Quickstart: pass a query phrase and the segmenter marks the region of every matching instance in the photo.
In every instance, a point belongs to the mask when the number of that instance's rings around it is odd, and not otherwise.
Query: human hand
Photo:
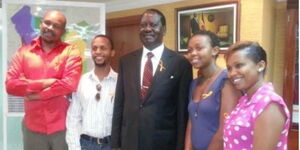
[[[40,96],[37,94],[29,94],[25,96],[24,99],[27,100],[36,100],[40,99]]]
[[[30,82],[30,80],[26,78],[24,74],[22,72],[19,77],[19,80],[23,81]]]
[[[44,79],[42,80],[43,84],[43,87],[44,89],[49,87],[57,80],[54,78],[50,78],[48,79]]]

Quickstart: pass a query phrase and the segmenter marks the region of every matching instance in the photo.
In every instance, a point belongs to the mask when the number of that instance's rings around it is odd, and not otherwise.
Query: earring
[[[263,70],[263,68],[259,68],[258,71],[258,72],[262,72]]]

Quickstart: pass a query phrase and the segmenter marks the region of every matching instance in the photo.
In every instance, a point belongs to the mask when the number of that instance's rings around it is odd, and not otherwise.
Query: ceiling
[[[170,3],[174,2],[185,1],[191,1],[189,0],[63,0],[66,1],[77,1],[94,2],[98,2],[105,3],[106,5],[106,12],[112,12],[116,11],[125,10],[131,9],[144,7],[157,5],[162,4]],[[278,2],[284,2],[288,0],[286,0],[274,0]]]
[[[106,5],[106,12],[112,12],[116,11],[125,10],[131,9],[144,7],[156,5],[169,3],[183,1],[189,1],[187,0],[59,0],[62,1],[71,1],[84,2],[88,2],[105,3]],[[277,0],[275,1],[280,2],[286,1],[288,0]],[[0,8],[2,8],[2,0],[0,0]],[[41,1],[52,1],[50,0],[38,0]]]
[[[39,2],[44,1],[67,1],[86,2],[90,2],[101,3],[105,3],[106,5],[106,12],[112,12],[117,11],[130,9],[144,7],[156,5],[169,3],[181,1],[185,1],[183,0],[38,0]],[[0,8],[2,8],[2,1],[4,0],[0,0]],[[21,0],[20,0],[18,1],[23,1]],[[8,1],[10,0],[6,0]]]
[[[125,10],[131,9],[144,7],[156,5],[169,3],[181,1],[188,1],[186,0],[85,0],[85,2],[98,2],[105,3],[106,5],[106,12],[112,12],[116,11]],[[76,1],[81,2],[84,0],[63,0],[66,1]]]

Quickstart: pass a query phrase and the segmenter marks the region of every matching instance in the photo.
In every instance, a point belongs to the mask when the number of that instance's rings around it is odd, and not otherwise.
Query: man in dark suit
[[[191,65],[184,57],[165,47],[163,43],[163,37],[166,31],[166,23],[164,15],[159,11],[155,9],[148,9],[143,13],[140,24],[140,39],[143,44],[143,48],[124,56],[120,60],[119,73],[116,90],[112,129],[112,148],[124,150],[182,150],[184,147],[184,141],[187,118],[188,95],[189,85],[192,78],[192,72]],[[151,75],[147,74],[149,66],[147,66],[150,60],[152,70]],[[152,52],[151,56],[147,53]],[[149,81],[149,75],[152,79]]]
[[[199,25],[197,19],[197,15],[195,14],[193,14],[193,17],[190,22],[191,28],[192,29],[192,33],[194,34],[199,31],[200,31]]]

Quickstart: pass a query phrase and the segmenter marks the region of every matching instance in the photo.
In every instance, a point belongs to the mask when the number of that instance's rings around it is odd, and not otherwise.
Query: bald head
[[[43,20],[46,18],[54,18],[61,23],[62,23],[64,29],[66,25],[66,18],[62,12],[56,10],[52,10],[47,12],[46,12],[43,18]]]
[[[40,25],[42,41],[43,41],[44,45],[48,44],[50,45],[54,45],[61,40],[61,38],[65,32],[66,21],[66,17],[60,12],[55,10],[51,10],[51,11],[46,12]]]

